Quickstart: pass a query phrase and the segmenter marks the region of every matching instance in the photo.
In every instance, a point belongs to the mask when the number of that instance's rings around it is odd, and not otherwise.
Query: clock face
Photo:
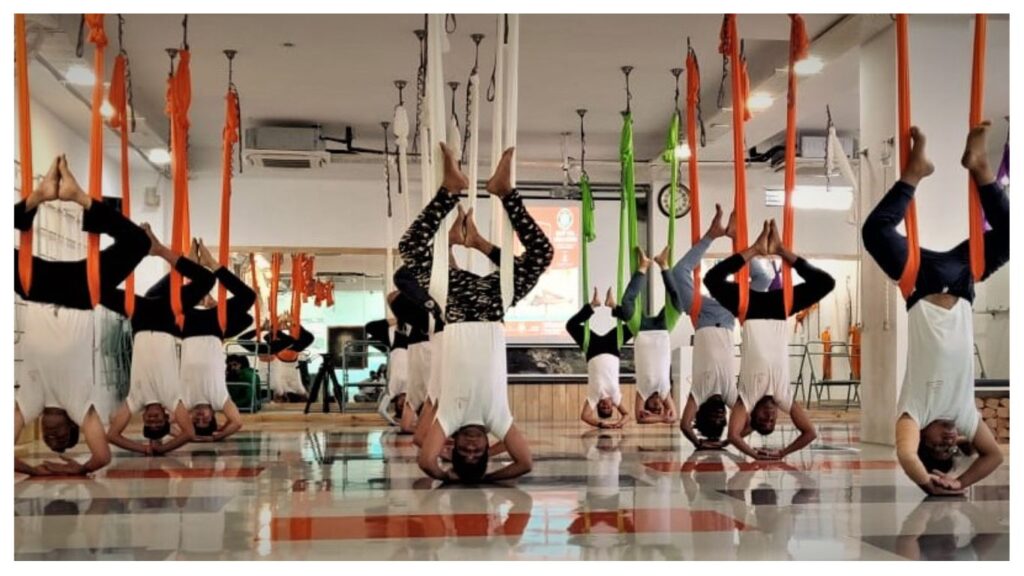
[[[690,191],[686,186],[680,183],[678,186],[676,198],[676,209],[675,218],[681,218],[690,212],[691,207],[690,198]],[[671,184],[665,184],[659,192],[658,199],[658,205],[660,210],[666,217],[670,216],[670,195]]]

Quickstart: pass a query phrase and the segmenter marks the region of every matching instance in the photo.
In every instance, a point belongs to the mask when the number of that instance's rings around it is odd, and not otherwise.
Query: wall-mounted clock
[[[691,208],[690,197],[690,190],[684,185],[680,183],[678,186],[676,200],[676,211],[675,218],[681,218],[688,214]],[[658,206],[663,215],[668,217],[670,216],[670,192],[671,184],[665,184],[660,190],[658,196]]]

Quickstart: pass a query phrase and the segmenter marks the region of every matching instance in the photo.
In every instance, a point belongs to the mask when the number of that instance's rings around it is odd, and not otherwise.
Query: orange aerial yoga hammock
[[[910,114],[909,29],[908,14],[898,14],[896,18],[898,100],[898,127],[901,171],[905,169],[910,156]],[[969,128],[980,124],[983,114],[985,53],[987,30],[987,15],[976,13],[974,35]],[[969,251],[972,276],[976,282],[984,275],[984,241],[983,214],[977,189],[973,179],[969,178],[968,191],[969,225]],[[904,222],[907,234],[907,260],[898,284],[905,299],[914,291],[920,264],[920,253],[916,201],[912,198],[908,206]]]
[[[115,59],[108,99],[114,111],[114,115],[109,122],[111,127],[119,130],[120,138],[120,170],[122,201],[122,214],[130,220],[131,212],[130,173],[128,154],[128,145],[129,119],[127,110],[128,98],[126,83],[127,71],[127,56],[122,50]],[[125,299],[124,304],[126,316],[130,319],[133,315],[135,302],[134,287],[134,273],[130,273],[125,281]]]
[[[184,254],[188,252],[190,243],[188,188],[188,136],[189,124],[188,113],[191,100],[190,56],[187,45],[176,53],[179,58],[176,72],[169,77],[167,93],[167,113],[170,118],[171,134],[172,177],[174,196],[171,249]],[[171,275],[171,305],[178,328],[183,327],[184,321],[181,297],[182,275],[172,268]]]
[[[223,143],[222,150],[222,186],[219,249],[219,263],[222,267],[228,265],[230,242],[230,217],[232,186],[232,161],[234,146],[239,140],[239,129],[240,123],[238,94],[233,84],[229,84],[226,100],[225,122],[222,134]],[[227,294],[226,287],[220,282],[218,289],[218,322],[223,334],[227,329]]]
[[[15,14],[15,49],[17,84],[19,135],[20,189],[22,200],[27,199],[34,189],[33,175],[30,104],[28,76],[28,56],[24,14]],[[27,295],[30,291],[32,279],[33,245],[33,228],[29,228],[20,232],[19,239],[19,250],[18,273],[22,288]]]
[[[262,326],[260,314],[261,306],[260,289],[258,281],[258,273],[255,260],[255,254],[251,252],[249,256],[251,273],[251,281],[253,290],[256,295],[255,304],[254,317],[255,323],[256,341],[259,342],[260,338],[260,333],[262,330]]]
[[[986,45],[987,33],[987,14],[976,14],[975,18],[970,109],[969,114],[969,129],[979,125],[983,120]],[[969,207],[969,250],[972,276],[975,281],[980,281],[985,272],[984,243],[984,216],[977,186],[973,178],[968,177]]]
[[[740,252],[748,247],[746,183],[744,132],[744,123],[751,117],[746,105],[749,83],[745,59],[741,59],[740,46],[737,29],[736,14],[725,15],[721,30],[719,52],[729,59],[731,80],[733,113],[734,196],[734,209],[736,216],[736,236],[733,242],[733,252]],[[735,274],[739,297],[737,317],[742,324],[745,320],[749,303],[749,268],[745,266]]]
[[[790,15],[791,23],[788,70],[787,120],[785,150],[785,167],[784,182],[785,198],[783,214],[783,244],[787,250],[792,250],[794,241],[795,218],[793,202],[793,192],[795,188],[797,123],[796,111],[797,97],[797,86],[795,64],[808,56],[809,43],[803,19],[797,14]],[[789,262],[784,262],[782,272],[784,306],[786,317],[790,316],[793,300],[793,290],[792,267]]]
[[[271,257],[271,270],[270,291],[268,301],[268,308],[270,316],[271,330],[271,339],[275,338],[278,330],[278,299],[280,272],[283,258],[281,253],[273,253]]]
[[[690,193],[691,215],[691,246],[696,244],[701,240],[700,201],[698,162],[698,142],[697,137],[698,109],[700,98],[700,71],[695,51],[688,46],[686,65],[687,80],[686,84],[687,94],[687,109],[686,113],[687,125],[687,143],[690,149],[690,155],[688,161],[688,173]],[[696,327],[702,303],[701,284],[701,269],[699,261],[693,268],[693,299],[689,314],[693,326]]]
[[[96,81],[93,88],[90,139],[90,152],[88,193],[92,200],[98,202],[102,202],[103,142],[103,121],[101,110],[104,99],[104,68],[105,62],[104,53],[108,40],[104,30],[104,14],[85,14],[84,19],[89,29],[88,41],[94,44],[94,70]],[[87,241],[87,278],[91,304],[94,308],[99,303],[101,292],[100,267],[100,238],[98,233],[89,233]]]
[[[294,253],[291,258],[292,262],[292,292],[291,315],[291,336],[297,339],[301,331],[301,307],[303,299],[305,276],[304,272],[305,260],[305,255],[301,253]]]

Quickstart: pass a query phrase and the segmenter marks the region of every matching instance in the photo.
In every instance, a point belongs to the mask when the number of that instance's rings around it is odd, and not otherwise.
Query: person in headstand
[[[409,379],[406,398],[407,407],[411,407],[413,411],[403,410],[400,426],[405,433],[414,432],[414,445],[421,446],[435,418],[438,401],[441,393],[440,376],[440,360],[442,352],[445,322],[435,301],[423,287],[414,273],[407,266],[402,266],[395,272],[394,279],[398,294],[389,304],[396,316],[409,326]],[[456,217],[449,231],[449,266],[454,270],[460,270],[453,251],[454,246],[461,245],[484,254],[494,265],[500,265],[501,250],[480,235],[472,215],[472,207],[467,214],[458,204]]]
[[[197,441],[219,441],[239,431],[242,426],[240,411],[230,397],[226,382],[224,340],[234,337],[253,324],[253,319],[249,312],[256,300],[256,294],[249,286],[215,259],[203,243],[196,244],[199,264],[211,271],[230,296],[224,305],[227,307],[227,327],[222,333],[218,318],[218,301],[208,294],[204,296],[199,306],[185,310],[180,353],[180,377],[186,403],[190,411]],[[171,276],[166,275],[147,292],[147,296],[157,297],[169,293]],[[220,427],[215,416],[218,411],[224,414],[226,422]]]
[[[508,404],[505,342],[502,322],[504,315],[499,271],[481,277],[466,271],[449,269],[448,297],[445,308],[444,355],[441,365],[441,381],[443,388],[434,420],[420,450],[418,462],[422,470],[435,479],[474,483],[483,480],[505,480],[525,474],[532,469],[532,458],[527,439],[513,423]],[[514,298],[510,305],[527,295],[550,264],[553,256],[553,246],[526,210],[518,193],[511,185],[512,148],[503,154],[498,167],[486,186],[489,193],[502,202],[525,252],[515,259]],[[433,258],[433,238],[446,214],[455,207],[458,192],[469,186],[447,146],[442,145],[445,175],[441,189],[410,227],[401,240],[399,247],[405,265],[413,272],[421,286],[428,290]],[[511,463],[488,474],[488,433],[497,437],[512,459]],[[448,436],[453,439],[452,468],[445,470],[438,461]]]
[[[404,416],[409,378],[408,347],[408,326],[399,323],[395,317],[371,321],[365,325],[366,338],[373,343],[380,343],[381,347],[369,345],[388,354],[387,369],[387,386],[381,393],[378,405],[378,412],[392,425],[398,425]],[[398,296],[398,292],[394,291],[388,294],[389,302]],[[389,408],[393,408],[395,413],[393,418],[389,412]]]
[[[699,450],[723,449],[729,442],[722,437],[727,426],[727,408],[735,403],[737,396],[734,356],[733,331],[736,323],[733,314],[709,295],[702,294],[700,311],[694,326],[691,388],[680,421],[680,432]],[[706,233],[671,269],[680,299],[675,306],[685,315],[693,305],[695,291],[700,289],[694,285],[693,272],[714,241],[722,237],[732,238],[735,234],[735,213],[731,214],[727,226],[722,225],[723,212],[720,205],[716,204],[716,213]],[[750,289],[760,292],[767,291],[773,279],[766,266],[758,266],[755,258],[750,267]]]
[[[590,329],[589,341],[585,352],[588,370],[588,380],[587,395],[582,407],[580,419],[591,426],[599,428],[623,428],[628,418],[628,411],[623,405],[619,376],[620,362],[620,350],[616,328],[612,329],[600,335]],[[602,305],[595,286],[591,302],[585,305],[566,322],[566,330],[578,346],[582,349],[586,340],[587,321],[593,316],[595,309]],[[614,311],[617,307],[610,287],[603,304]],[[623,345],[633,337],[627,325],[623,325]],[[619,413],[617,419],[609,421],[615,413]]]
[[[95,405],[93,370],[94,314],[88,288],[86,260],[54,261],[33,257],[31,291],[23,288],[18,270],[19,250],[14,248],[14,292],[24,300],[20,346],[22,361],[19,367],[14,410],[14,440],[16,444],[25,426],[39,418],[44,443],[61,457],[61,462],[49,461],[33,466],[16,457],[14,461],[15,472],[35,476],[62,475],[87,475],[110,463],[111,454],[103,423]],[[100,252],[100,282],[116,285],[121,283],[150,251],[151,243],[146,231],[103,202],[93,200],[81,188],[68,168],[66,159],[62,156],[54,161],[44,178],[26,199],[15,204],[14,217],[16,230],[31,230],[39,204],[57,200],[76,203],[84,209],[83,231],[110,235],[115,243]],[[83,464],[63,454],[75,446],[83,437],[90,451],[90,458]]]
[[[980,424],[974,401],[974,337],[972,304],[975,294],[970,264],[969,241],[965,240],[947,252],[920,249],[920,266],[913,292],[907,298],[908,320],[907,366],[897,409],[896,438],[898,459],[905,473],[926,492],[935,495],[956,495],[989,475],[1003,463],[1002,452],[988,427]],[[935,170],[925,153],[925,136],[916,126],[910,130],[913,143],[909,159],[901,177],[865,220],[862,233],[865,248],[890,278],[900,279],[908,253],[906,238],[896,231],[920,182]],[[986,141],[990,125],[987,121],[970,130],[961,162],[976,183],[985,218],[992,228],[984,233],[984,280],[1009,261],[1010,220],[1009,199],[988,163]],[[979,455],[961,475],[951,474],[957,452],[975,452]]]
[[[774,460],[780,459],[805,447],[817,437],[817,431],[803,407],[792,399],[789,366],[787,318],[782,289],[759,292],[756,285],[749,288],[747,316],[742,326],[741,362],[737,398],[729,415],[728,441],[746,455],[757,459]],[[778,256],[791,265],[804,281],[793,287],[793,299],[790,315],[794,315],[818,302],[834,289],[835,281],[830,275],[789,250],[782,244],[774,221],[765,221],[761,234],[751,246],[720,262],[707,273],[704,281],[713,298],[734,315],[738,317],[739,299],[739,285],[728,278],[756,258]],[[765,437],[774,431],[778,410],[788,413],[794,425],[801,434],[783,449],[752,449],[744,439],[754,430]]]
[[[134,312],[130,318],[133,334],[133,344],[129,394],[123,403],[111,416],[107,434],[109,442],[124,449],[148,455],[165,454],[195,439],[195,433],[180,379],[177,341],[182,335],[171,306],[170,290],[154,295],[134,295]],[[215,280],[214,275],[196,262],[171,250],[152,237],[153,251],[191,282],[183,285],[181,292],[182,312],[187,311],[200,303],[213,287]],[[116,313],[126,316],[125,291],[116,287],[104,286],[101,301],[103,306]],[[142,412],[143,436],[149,442],[141,444],[122,435],[133,415]],[[177,424],[178,431],[172,431],[172,421]],[[163,438],[170,434],[174,437],[163,443]]]
[[[634,340],[634,354],[636,377],[636,392],[634,404],[635,417],[638,424],[670,423],[676,421],[677,411],[671,392],[671,354],[670,336],[666,320],[665,308],[663,306],[656,316],[641,315],[640,326]],[[646,287],[648,269],[651,261],[641,248],[637,247],[639,264],[624,292],[621,306],[614,312],[625,325],[633,315],[637,299]],[[666,293],[666,301],[679,302],[677,285],[668,264],[668,246],[654,259],[661,269]]]
[[[301,325],[298,337],[293,337],[289,332],[293,322],[298,321],[286,313],[279,317],[277,331],[268,330],[264,338],[273,353],[268,369],[269,384],[276,402],[305,402],[308,398],[308,393],[302,382],[299,366],[299,355],[315,342],[315,336]],[[287,343],[287,346],[281,345],[275,345],[275,342]]]

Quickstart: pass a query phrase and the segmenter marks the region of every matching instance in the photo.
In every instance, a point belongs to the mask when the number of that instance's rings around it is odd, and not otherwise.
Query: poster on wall
[[[511,339],[524,340],[567,340],[564,323],[579,309],[580,263],[580,211],[578,206],[552,205],[528,205],[527,209],[552,243],[554,250],[553,262],[529,294],[506,313],[505,322],[506,336]],[[517,237],[513,248],[517,255],[523,251]]]

